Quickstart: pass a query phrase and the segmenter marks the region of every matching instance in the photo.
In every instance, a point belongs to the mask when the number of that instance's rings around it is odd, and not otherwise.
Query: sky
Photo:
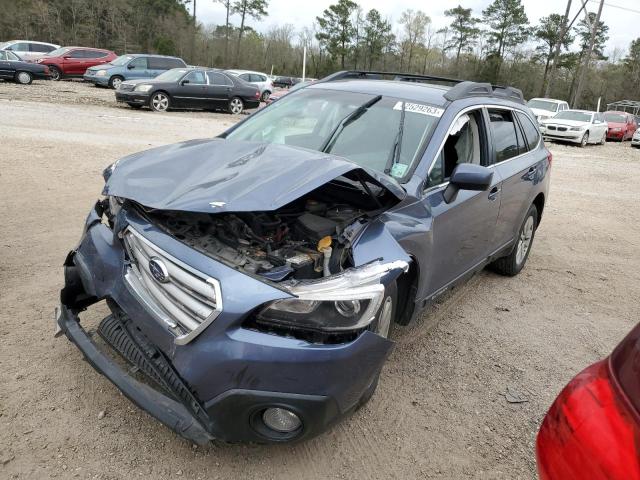
[[[450,24],[450,19],[444,16],[444,10],[455,7],[459,4],[466,8],[472,8],[475,15],[480,16],[483,9],[489,5],[492,0],[441,0],[436,2],[421,0],[356,0],[362,7],[365,12],[372,8],[379,10],[383,16],[397,22],[402,11],[408,9],[423,10],[430,16],[436,30]],[[611,53],[615,48],[627,49],[631,41],[640,36],[640,0],[605,0],[602,16],[603,21],[610,27],[609,34],[610,38],[606,50]],[[320,16],[325,8],[338,0],[269,0],[269,16],[257,22],[251,20],[246,23],[257,31],[265,31],[273,24],[292,24],[298,29],[312,24],[316,16]],[[564,14],[566,7],[566,0],[522,0],[530,23],[535,24],[541,17],[554,13]],[[222,5],[212,0],[197,0],[197,14],[199,22],[206,24],[223,24],[225,20],[225,11]],[[596,0],[588,0],[588,10],[596,12],[599,4]],[[572,0],[572,17],[580,8],[581,0]],[[232,24],[239,25],[239,16],[231,17]]]

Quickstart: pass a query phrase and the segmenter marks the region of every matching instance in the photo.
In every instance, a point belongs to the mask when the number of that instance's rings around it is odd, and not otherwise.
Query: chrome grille
[[[130,288],[139,300],[156,319],[166,324],[176,336],[175,344],[186,344],[202,332],[222,311],[222,300],[220,284],[216,279],[210,278],[171,256],[152,243],[131,227],[125,231],[124,239],[131,263],[125,274],[125,279]]]

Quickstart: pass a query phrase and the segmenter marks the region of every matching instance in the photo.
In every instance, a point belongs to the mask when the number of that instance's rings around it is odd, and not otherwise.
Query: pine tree
[[[449,40],[447,48],[455,49],[456,53],[456,70],[458,69],[461,53],[472,49],[475,44],[480,33],[480,29],[477,26],[480,20],[473,17],[471,8],[466,9],[459,5],[457,7],[445,11],[444,14],[449,17],[452,17],[452,22],[450,26],[450,30],[453,34],[451,39]]]
[[[329,8],[324,10],[322,17],[316,17],[320,30],[316,35],[317,39],[327,50],[332,57],[340,59],[341,68],[345,69],[345,59],[350,52],[352,47],[352,43],[355,33],[355,29],[351,18],[358,6],[356,3],[350,0],[339,0],[337,4],[330,5]]]

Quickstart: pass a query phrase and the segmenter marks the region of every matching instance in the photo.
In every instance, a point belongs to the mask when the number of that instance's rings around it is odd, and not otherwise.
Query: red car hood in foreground
[[[537,438],[537,457],[540,480],[640,480],[640,326],[637,326],[614,351],[610,357],[589,367],[579,374],[566,386],[552,405],[543,422]]]

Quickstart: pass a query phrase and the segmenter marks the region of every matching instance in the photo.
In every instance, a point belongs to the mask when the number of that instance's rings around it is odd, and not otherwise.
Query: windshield
[[[590,123],[592,118],[592,114],[587,112],[572,111],[568,110],[560,113],[555,116],[552,120],[568,120],[584,122]]]
[[[118,57],[114,60],[110,62],[110,64],[115,66],[119,66],[123,65],[127,63],[132,59],[134,58],[133,56],[129,55],[123,55]]]
[[[529,108],[533,108],[553,112],[557,112],[558,107],[558,103],[543,100],[533,99],[527,103]]]
[[[604,117],[607,122],[616,123],[626,123],[626,116],[621,114],[608,113],[604,113]]]
[[[176,69],[172,69],[165,72],[155,77],[155,80],[166,82],[174,82],[178,81],[181,77],[189,71],[188,69],[183,69],[178,68]]]
[[[6,56],[7,60],[17,61],[21,61],[21,58],[17,55],[14,53],[10,51],[5,51]]]
[[[68,47],[63,47],[52,51],[45,55],[51,57],[55,57],[63,55],[65,53],[71,49]]]
[[[378,97],[367,94],[306,88],[282,98],[267,108],[251,117],[227,135],[228,139],[263,142],[288,145],[321,151],[344,157],[364,167],[390,174],[399,180],[403,179],[418,159],[420,148],[432,133],[443,111],[439,107],[388,97]]]

